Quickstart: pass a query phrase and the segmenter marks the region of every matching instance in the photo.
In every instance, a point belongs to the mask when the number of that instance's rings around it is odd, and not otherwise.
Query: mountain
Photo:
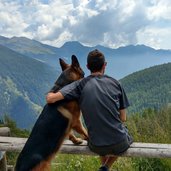
[[[0,87],[1,85],[0,94],[0,117],[5,114],[10,115],[17,123],[20,128],[31,128],[45,103],[45,93],[51,88],[59,73],[60,68],[58,62],[59,57],[63,57],[70,64],[70,57],[73,53],[78,57],[79,61],[86,72],[88,74],[86,67],[86,57],[88,52],[96,48],[102,51],[105,55],[108,63],[106,73],[120,80],[124,86],[129,98],[131,105],[128,112],[132,113],[140,111],[148,107],[158,109],[164,105],[167,105],[171,103],[171,89],[170,91],[171,84],[170,80],[171,70],[171,58],[171,50],[158,50],[142,45],[121,47],[116,49],[107,48],[103,46],[98,45],[94,47],[90,47],[84,46],[78,42],[66,42],[62,47],[58,48],[43,44],[37,41],[22,37],[18,37],[8,38],[0,36]]]
[[[7,38],[0,36],[0,44],[29,57],[43,61],[47,64],[56,69],[56,62],[60,56],[69,62],[71,54],[75,54],[78,57],[81,65],[85,71],[86,75],[90,74],[89,73],[86,67],[87,53],[96,48],[100,50],[105,54],[106,60],[108,63],[106,73],[118,79],[120,79],[134,72],[153,66],[166,63],[171,62],[171,50],[156,50],[150,47],[143,45],[131,45],[123,47],[120,47],[116,49],[109,48],[99,45],[92,47],[85,46],[80,43],[76,41],[67,42],[62,46],[60,48],[54,47],[40,43],[40,42],[23,37],[17,37]]]
[[[25,56],[14,51],[6,47],[0,45],[0,88],[1,86],[0,93],[0,117],[2,118],[4,114],[9,115],[12,119],[16,121],[18,126],[22,128],[31,128],[33,125],[45,102],[45,93],[51,88],[59,73],[54,70],[50,67],[42,62]]]
[[[124,87],[129,99],[131,106],[129,107],[129,111],[130,113],[134,112],[138,112],[143,110],[147,108],[153,108],[158,110],[159,109],[165,106],[171,105],[171,63],[167,63],[169,64],[164,64],[148,68],[144,70],[131,74],[120,80]]]
[[[53,50],[54,49],[49,46],[44,45],[39,42],[38,41],[29,39],[25,37],[22,37],[18,38],[18,37],[6,38],[2,36],[0,36],[0,44],[1,44],[20,53],[25,53],[25,54],[29,53],[38,54],[46,54],[44,53],[50,54],[54,54]]]
[[[19,37],[6,38],[2,36],[0,36],[0,45],[2,45],[21,54],[22,54],[25,56],[33,58],[43,62],[51,66],[53,66],[54,69],[58,70],[60,69],[56,67],[58,66],[57,63],[59,58],[57,57],[59,56],[61,56],[56,53],[56,50],[59,48],[54,48],[54,47],[43,44],[35,40],[32,40],[25,37]]]

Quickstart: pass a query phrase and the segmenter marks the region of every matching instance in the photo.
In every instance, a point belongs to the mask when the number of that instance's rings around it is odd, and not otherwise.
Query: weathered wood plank
[[[26,142],[27,138],[23,138],[13,137],[4,137],[0,136],[0,143],[18,143],[16,144],[20,143],[21,143],[21,144]]]
[[[171,150],[165,149],[158,149],[142,148],[144,149],[140,148],[134,148],[130,147],[125,153],[120,156],[127,157],[145,157],[162,158],[171,158]],[[93,155],[98,155],[90,151],[88,147],[86,146],[78,147],[80,146],[69,146],[63,145],[61,148],[60,153],[76,154]]]
[[[10,128],[6,127],[0,127],[0,136],[10,136]]]
[[[153,148],[158,149],[156,148],[163,149],[161,148],[167,149],[171,149],[171,144],[167,144],[153,143],[148,143],[134,142],[131,146],[131,147],[136,148]],[[6,143],[19,144],[23,145],[21,144],[25,144],[25,143],[27,139],[27,138],[10,137],[1,137],[0,135],[0,143]],[[69,140],[65,140],[63,144],[67,145],[71,145],[74,146],[74,144]],[[87,146],[87,142],[86,141],[82,141],[84,142],[78,146]]]
[[[148,143],[134,142],[131,146],[131,147],[140,148],[153,148],[158,149],[156,148],[163,149],[161,148],[166,149],[171,149],[171,144],[167,144],[153,143]]]
[[[134,142],[130,147],[122,156],[129,157],[145,157],[164,158],[171,158],[171,144],[165,144],[147,143],[142,143]],[[96,154],[90,151],[87,145],[87,142],[85,141],[80,145],[74,145],[71,141],[67,140],[65,140],[59,152],[62,153],[72,154],[91,155],[96,155]],[[0,150],[5,151],[21,151],[27,139],[25,138],[7,137],[0,137]]]

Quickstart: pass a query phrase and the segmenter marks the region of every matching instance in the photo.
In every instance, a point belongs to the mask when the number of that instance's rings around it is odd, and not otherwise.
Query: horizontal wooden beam
[[[0,136],[10,136],[10,128],[6,127],[0,127]]]
[[[171,158],[171,144],[162,144],[150,143],[146,143],[134,142],[127,151],[123,154],[120,156],[127,157],[143,157],[162,158]],[[26,138],[6,137],[0,137],[0,151],[8,151],[12,152],[13,151],[17,151],[17,152],[21,151],[27,139]],[[90,151],[87,145],[87,142],[85,141],[80,145],[74,145],[71,141],[67,140],[65,140],[59,152],[65,154],[71,154],[90,155],[98,155]]]

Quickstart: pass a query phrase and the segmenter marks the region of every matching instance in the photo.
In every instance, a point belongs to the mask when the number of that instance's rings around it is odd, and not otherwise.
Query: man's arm
[[[57,101],[65,99],[64,98],[64,97],[61,92],[53,93],[51,92],[47,94],[46,99],[47,103],[53,103]]]
[[[121,121],[124,122],[126,122],[126,110],[125,109],[121,109],[120,111],[119,109],[120,115],[119,116]]]
[[[120,116],[119,116],[121,121],[124,122],[126,122],[126,108],[130,105],[127,97],[125,91],[121,85],[120,83],[120,88],[121,92],[120,101],[119,99],[120,103],[120,111],[119,109]]]
[[[76,81],[72,83],[65,86],[56,93],[53,93],[51,92],[47,94],[46,99],[47,103],[53,103],[57,101],[65,99],[70,100],[76,99],[79,98],[81,92],[80,91],[79,86],[80,80]]]

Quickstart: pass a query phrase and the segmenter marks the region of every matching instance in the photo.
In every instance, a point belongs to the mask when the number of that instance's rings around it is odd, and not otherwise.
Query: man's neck
[[[101,75],[105,74],[101,71],[97,71],[99,72],[92,72],[91,75],[98,76],[96,75]]]

